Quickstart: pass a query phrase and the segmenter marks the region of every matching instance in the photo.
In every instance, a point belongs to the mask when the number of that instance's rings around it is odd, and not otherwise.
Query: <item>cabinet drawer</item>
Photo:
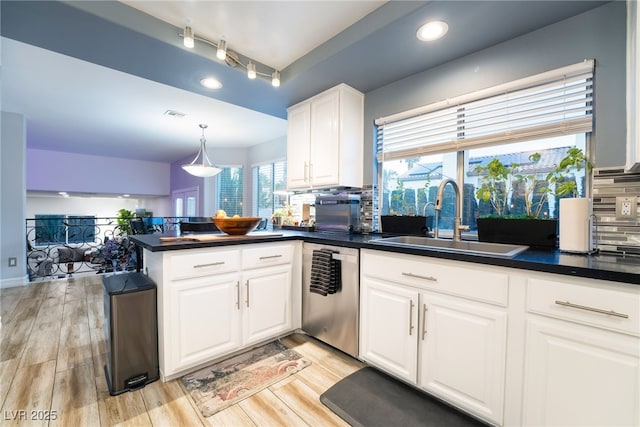
[[[247,269],[258,268],[267,266],[284,264],[292,262],[293,254],[293,246],[289,244],[275,245],[262,245],[251,248],[243,249],[242,254],[242,268]]]
[[[626,292],[620,289],[608,289],[580,284],[572,284],[559,281],[529,278],[527,292],[527,308],[529,312],[545,315],[640,336],[640,292]]]
[[[209,250],[189,253],[183,253],[171,255],[169,260],[170,272],[170,276],[172,280],[183,279],[221,273],[232,272],[239,270],[239,250],[229,250],[213,251]]]
[[[400,254],[385,252],[363,250],[361,260],[361,274],[368,276],[454,295],[507,307],[509,278],[508,274],[496,271],[470,263],[443,260],[427,257]]]

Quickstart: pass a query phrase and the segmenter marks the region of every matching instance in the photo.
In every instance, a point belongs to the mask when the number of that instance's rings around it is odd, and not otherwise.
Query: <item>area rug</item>
[[[256,348],[182,377],[183,384],[204,417],[210,416],[238,402],[303,369],[310,364],[293,350],[289,349],[278,341],[267,344]]]
[[[324,392],[320,397],[321,402],[348,423],[355,427],[422,426],[445,426],[450,427],[461,426],[486,426],[483,423],[434,398],[411,387],[371,367],[366,367],[346,377]]]

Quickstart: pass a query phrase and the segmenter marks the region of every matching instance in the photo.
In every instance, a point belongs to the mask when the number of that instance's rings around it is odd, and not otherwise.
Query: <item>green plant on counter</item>
[[[475,171],[480,174],[484,174],[480,186],[476,191],[476,197],[481,201],[490,202],[498,217],[505,216],[508,211],[508,202],[510,194],[512,191],[512,183],[513,177],[519,165],[518,164],[504,165],[498,158],[494,158],[485,166],[478,166]]]
[[[476,191],[476,196],[478,200],[491,203],[495,212],[495,217],[509,217],[509,208],[515,186],[520,185],[523,193],[524,203],[524,218],[539,218],[547,216],[548,212],[542,212],[550,193],[562,197],[566,196],[577,197],[577,185],[575,180],[568,179],[574,172],[584,169],[591,172],[593,166],[581,149],[573,147],[568,149],[565,155],[554,169],[541,179],[539,175],[539,167],[542,155],[536,152],[529,156],[530,164],[527,165],[531,172],[526,174],[520,172],[522,165],[515,163],[506,166],[497,158],[492,159],[486,166],[478,166],[475,171],[482,175],[480,187]]]
[[[590,173],[593,168],[593,163],[589,160],[581,149],[573,147],[569,149],[567,153],[554,170],[547,175],[547,181],[555,187],[554,193],[559,197],[567,196],[573,198],[578,196],[577,184],[575,180],[567,180],[567,177],[574,171],[580,171],[583,169]]]

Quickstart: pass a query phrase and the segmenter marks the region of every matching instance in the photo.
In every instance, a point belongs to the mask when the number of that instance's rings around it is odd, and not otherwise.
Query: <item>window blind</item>
[[[286,190],[286,165],[285,161],[277,161],[277,162],[256,166],[252,168],[253,186],[254,192],[253,197],[254,203],[253,214],[257,216],[266,217],[270,217],[276,209],[282,207],[283,203],[282,196],[277,193]]]
[[[228,216],[238,215],[243,216],[243,167],[224,167],[217,177],[218,179],[218,208],[225,210]]]
[[[378,161],[393,160],[502,144],[592,131],[593,105],[593,77],[594,59],[586,61],[476,92],[375,120],[377,127]]]

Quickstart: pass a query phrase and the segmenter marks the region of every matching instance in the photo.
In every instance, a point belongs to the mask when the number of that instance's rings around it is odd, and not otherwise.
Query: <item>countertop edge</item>
[[[513,258],[504,258],[485,255],[454,253],[446,251],[387,246],[369,242],[380,237],[375,235],[319,234],[312,232],[283,231],[281,236],[256,237],[234,240],[224,240],[217,242],[160,242],[161,235],[135,235],[130,238],[136,245],[153,252],[203,248],[298,240],[306,242],[362,249],[367,249],[467,262],[541,272],[640,285],[640,259],[625,258],[612,255],[584,255],[566,254],[559,251],[527,251]]]

